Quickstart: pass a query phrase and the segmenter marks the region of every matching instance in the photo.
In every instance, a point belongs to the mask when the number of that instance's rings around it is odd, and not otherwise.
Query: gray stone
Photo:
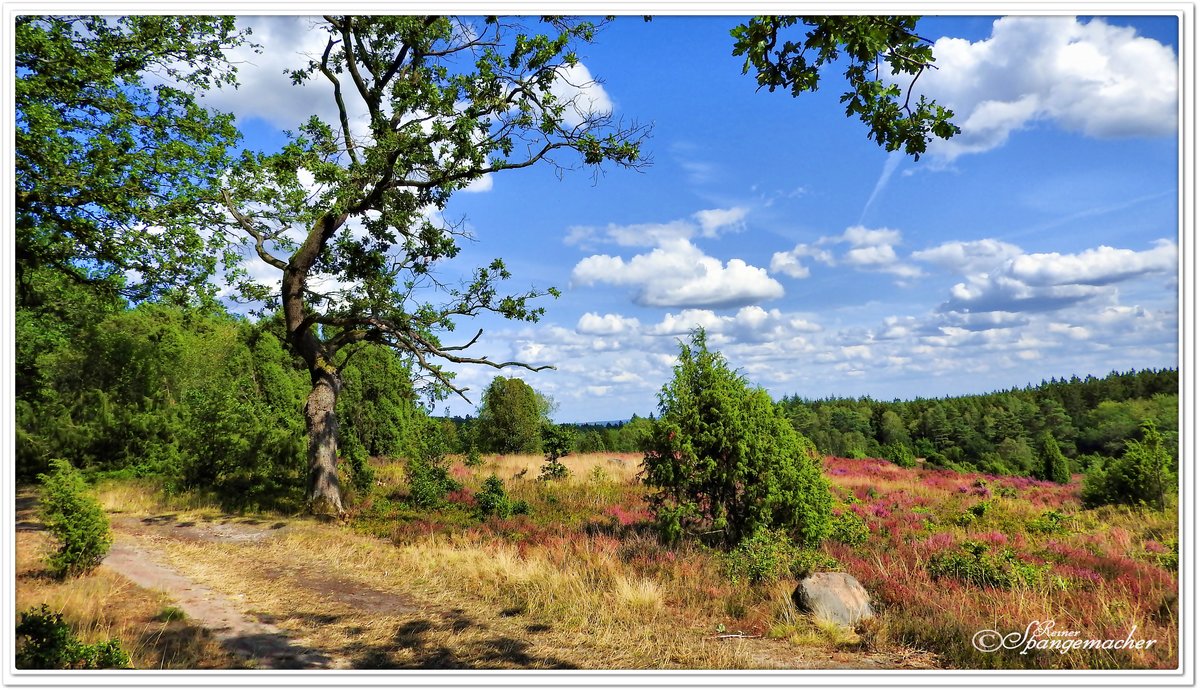
[[[862,620],[874,616],[868,593],[854,577],[847,573],[829,572],[812,573],[801,581],[793,594],[793,600],[800,612],[810,614],[815,618],[829,621],[834,623],[852,627]]]

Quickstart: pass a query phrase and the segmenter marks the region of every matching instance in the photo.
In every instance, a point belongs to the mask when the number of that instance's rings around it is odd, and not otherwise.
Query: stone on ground
[[[860,621],[874,616],[870,603],[869,595],[859,582],[851,574],[834,572],[821,572],[812,574],[803,579],[793,593],[793,600],[799,610],[816,618],[846,626],[853,627]]]

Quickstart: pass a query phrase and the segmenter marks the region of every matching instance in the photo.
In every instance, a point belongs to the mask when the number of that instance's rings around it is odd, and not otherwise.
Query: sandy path
[[[316,651],[296,647],[286,633],[277,627],[251,618],[241,612],[236,602],[228,596],[197,583],[162,564],[155,549],[136,544],[119,534],[103,564],[141,587],[164,592],[196,623],[210,630],[218,641],[234,654],[254,660],[257,667],[271,669],[327,668],[334,666],[330,658]]]

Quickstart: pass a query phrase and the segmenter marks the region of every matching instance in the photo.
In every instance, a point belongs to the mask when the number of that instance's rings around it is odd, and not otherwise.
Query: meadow
[[[825,458],[824,470],[834,490],[840,526],[820,548],[820,568],[849,571],[871,592],[879,616],[851,631],[798,614],[790,596],[796,579],[785,574],[750,581],[730,555],[692,542],[672,547],[659,543],[639,480],[638,454],[584,454],[565,457],[572,474],[562,481],[536,479],[543,457],[533,455],[483,456],[481,465],[450,464],[450,474],[462,485],[438,509],[418,509],[409,504],[404,464],[375,458],[376,484],[343,525],[320,523],[310,518],[255,515],[240,520],[285,519],[293,527],[286,536],[265,542],[154,539],[174,567],[197,580],[246,598],[248,609],[274,615],[301,636],[301,642],[347,656],[346,666],[547,666],[611,669],[895,666],[914,659],[914,666],[976,668],[1172,668],[1177,664],[1177,529],[1174,513],[1116,507],[1082,510],[1079,500],[1079,476],[1069,484],[921,468],[904,469],[882,460]],[[140,631],[169,627],[161,613],[167,604],[151,599],[127,605],[135,589],[114,586],[104,569],[81,580],[59,585],[37,577],[30,555],[37,545],[19,551],[18,606],[50,600],[84,631],[136,633],[121,608],[145,620]],[[1054,630],[1078,632],[1079,639],[1124,639],[1136,627],[1136,637],[1157,641],[1146,650],[980,651],[971,644],[976,631],[991,629],[1002,633],[1021,631],[1031,622],[1055,622]],[[182,525],[228,517],[196,494],[170,498],[150,492],[144,481],[104,481],[97,487],[105,506],[113,515],[150,516],[166,510]],[[495,657],[493,641],[470,631],[475,623],[520,624],[522,633],[539,633],[531,644],[539,653]],[[510,499],[528,503],[528,514],[480,519],[474,494],[492,473],[503,479]],[[280,581],[279,574],[337,574],[360,599],[312,598],[300,576]],[[408,620],[394,605],[408,596],[440,612],[457,612],[445,626],[430,626],[426,619]],[[137,635],[141,661],[159,667],[164,657],[144,632]],[[426,622],[421,647],[408,646],[398,636],[413,621]],[[198,654],[176,649],[171,655],[194,667]],[[103,601],[108,613],[92,611]]]

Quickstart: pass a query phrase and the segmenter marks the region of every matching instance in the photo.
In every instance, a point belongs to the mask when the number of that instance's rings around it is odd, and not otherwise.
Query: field
[[[834,486],[837,513],[857,515],[870,531],[860,545],[827,540],[821,551],[862,582],[875,600],[878,618],[852,632],[799,615],[791,601],[794,578],[749,583],[731,578],[729,557],[700,546],[666,547],[654,537],[635,454],[568,455],[571,478],[549,482],[537,480],[541,456],[490,456],[476,469],[454,461],[450,473],[463,485],[440,510],[409,507],[403,465],[376,458],[377,485],[344,525],[328,524],[296,516],[226,515],[196,496],[165,498],[143,483],[108,481],[98,488],[120,539],[152,551],[183,576],[231,596],[248,616],[280,626],[298,649],[317,650],[330,667],[721,668],[1175,668],[1177,661],[1177,528],[1174,514],[1111,508],[1081,510],[1077,482],[1063,486],[1023,479],[897,467],[885,461],[827,458],[824,470]],[[54,585],[39,575],[35,563],[44,535],[19,532],[18,610],[48,600],[89,637],[133,636],[141,666],[213,666],[213,642],[198,635],[191,650],[157,651],[152,622],[166,604],[104,569],[73,583]],[[1143,650],[979,651],[971,645],[977,630],[1024,631],[1031,621],[1048,622],[1083,639],[1124,639],[1130,634],[1157,642]],[[529,503],[529,514],[479,520],[473,494],[492,473],[504,479],[511,498]],[[71,592],[98,588],[129,595],[116,598]],[[124,603],[131,596],[145,601],[135,608]]]

